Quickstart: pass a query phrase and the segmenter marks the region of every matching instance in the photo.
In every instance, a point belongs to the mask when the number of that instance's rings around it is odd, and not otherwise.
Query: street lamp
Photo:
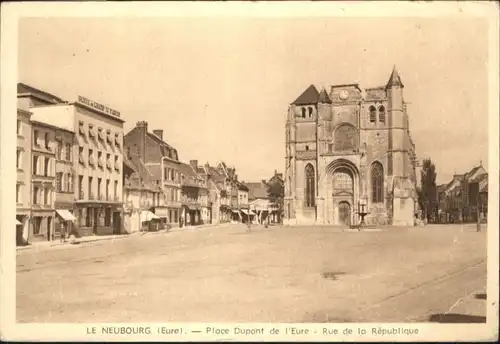
[[[358,202],[358,215],[361,217],[360,222],[358,227],[358,231],[359,230],[366,225],[365,224],[364,218],[369,212],[367,211],[368,205],[367,199],[364,197],[362,197]]]

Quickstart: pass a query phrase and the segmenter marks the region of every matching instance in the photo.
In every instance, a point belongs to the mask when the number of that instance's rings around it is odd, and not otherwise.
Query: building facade
[[[66,179],[61,178],[60,202],[62,207],[69,209],[73,197],[73,213],[76,219],[75,229],[78,236],[116,234],[121,232],[123,174],[122,176],[123,153],[123,121],[119,112],[84,97],[79,96],[76,102],[39,107],[36,110],[38,115],[60,121],[60,127],[69,127],[75,134],[72,142],[68,133],[59,135],[58,140],[61,144],[65,156],[61,158],[59,173],[66,173]]]
[[[163,130],[153,130],[153,134],[148,132],[148,123],[144,121],[140,121],[135,125],[137,126],[124,136],[124,144],[127,156],[132,157],[136,157],[142,161],[151,175],[151,181],[157,182],[161,185],[164,201],[161,206],[155,207],[155,214],[169,223],[174,226],[179,224],[181,213],[181,185],[179,169],[179,157],[176,149],[163,140]]]
[[[32,146],[31,112],[25,110],[17,109],[17,136],[16,159],[17,178],[16,183],[16,245],[24,245],[29,242],[31,210],[32,173],[31,166],[31,144]]]
[[[149,172],[144,168],[141,168],[128,159],[124,157],[123,170],[124,179],[123,184],[124,219],[123,217],[124,232],[128,234],[139,231],[155,230],[163,228],[161,219],[154,214],[155,208],[163,206],[164,197],[161,197],[162,191],[159,183],[151,181]]]
[[[32,157],[32,207],[31,216],[32,230],[30,234],[33,238],[29,241],[52,240],[55,238],[55,206],[55,173],[56,129],[48,124],[32,120],[32,145],[31,149]]]
[[[362,213],[365,217],[365,223],[376,225],[390,224],[395,225],[413,226],[416,206],[415,147],[411,138],[409,120],[403,95],[404,86],[395,67],[386,85],[362,90],[357,84],[332,85],[328,93],[324,88],[319,93],[313,84],[303,92],[289,107],[286,125],[285,214],[284,223],[351,225],[360,223]]]

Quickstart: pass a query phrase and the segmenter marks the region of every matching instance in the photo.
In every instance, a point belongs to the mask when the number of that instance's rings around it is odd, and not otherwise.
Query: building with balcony
[[[74,212],[76,222],[77,234],[81,236],[90,235],[103,235],[121,232],[122,192],[123,177],[122,173],[123,155],[123,121],[119,112],[108,107],[80,96],[73,103],[66,103],[36,107],[37,114],[46,118],[50,118],[54,121],[63,122],[60,126],[70,128],[74,132],[73,149],[69,156],[74,174],[69,181],[65,180],[66,185],[64,193],[60,192],[62,201],[68,205],[71,192],[66,190],[73,188]],[[66,173],[66,179],[71,168],[68,161],[61,159],[59,173]],[[58,137],[61,143],[69,144],[69,133]]]
[[[16,180],[16,245],[24,245],[29,242],[30,230],[31,206],[32,177],[31,162],[32,130],[31,127],[31,112],[25,110],[17,109],[17,135],[16,158],[17,179]]]
[[[153,130],[153,134],[148,132],[148,123],[144,121],[139,121],[134,128],[125,135],[124,140],[126,155],[130,160],[140,159],[145,167],[151,174],[151,181],[159,184],[162,190],[164,200],[161,206],[155,207],[155,215],[168,221],[172,225],[178,225],[181,212],[181,183],[179,169],[180,164],[177,150],[163,140],[163,130]]]
[[[32,162],[31,193],[32,197],[31,208],[31,219],[32,227],[28,237],[28,241],[53,240],[55,237],[55,228],[54,224],[55,212],[55,179],[56,141],[55,143],[56,132],[55,128],[45,123],[34,121],[32,117],[32,140],[31,153]]]

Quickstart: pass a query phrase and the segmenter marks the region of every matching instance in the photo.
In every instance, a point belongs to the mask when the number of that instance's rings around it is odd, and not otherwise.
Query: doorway
[[[52,235],[53,237],[52,224],[52,219],[51,217],[47,217],[47,241],[49,241],[53,240]]]
[[[341,201],[339,204],[339,220],[340,224],[345,225],[350,225],[350,219],[351,215],[350,204],[346,201]]]
[[[121,230],[121,216],[120,212],[113,212],[113,234],[120,234]]]

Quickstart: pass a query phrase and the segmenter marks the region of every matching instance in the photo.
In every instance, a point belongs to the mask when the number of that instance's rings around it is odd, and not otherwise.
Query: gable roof
[[[319,93],[315,86],[312,84],[291,104],[296,105],[301,105],[316,104],[318,101],[319,97]]]
[[[248,199],[250,200],[259,199],[257,198],[266,199],[268,198],[267,188],[267,185],[262,182],[248,182],[250,183],[245,183],[248,189]]]
[[[18,83],[17,86],[17,93],[18,95],[23,94],[29,94],[46,101],[54,104],[58,103],[62,103],[66,102],[62,99],[54,95],[36,88],[32,86],[22,83]]]
[[[468,172],[465,174],[465,178],[468,179],[469,179],[477,172],[481,169],[482,169],[486,172],[483,167],[484,166],[480,165],[473,168]]]

